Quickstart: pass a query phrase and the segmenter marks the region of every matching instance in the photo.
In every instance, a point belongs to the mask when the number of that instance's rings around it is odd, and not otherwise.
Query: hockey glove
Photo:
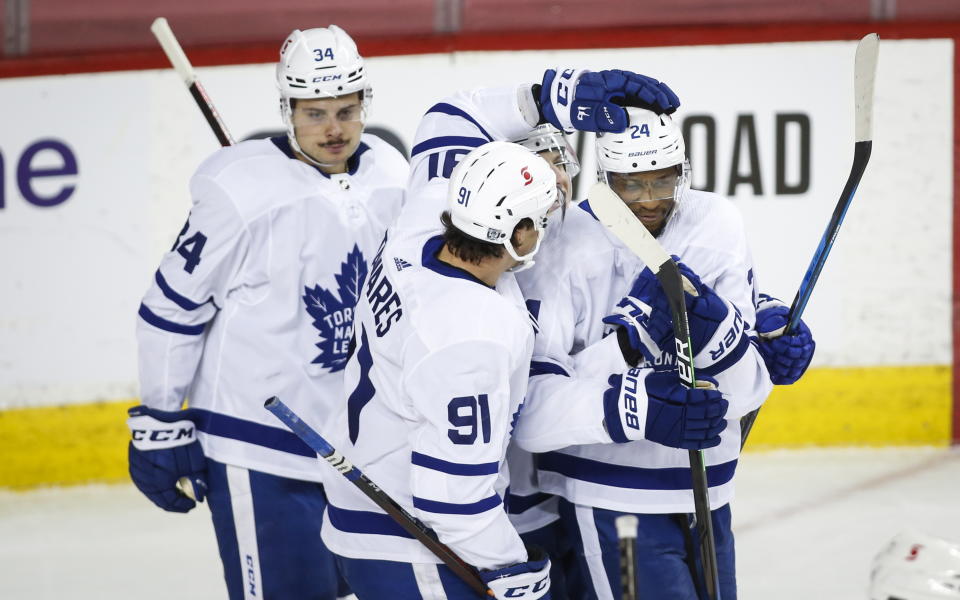
[[[527,550],[528,554],[528,562],[518,564],[496,570],[480,571],[480,576],[492,592],[497,600],[510,600],[514,599],[531,600],[543,599],[550,600],[550,571],[551,563],[545,552],[537,546],[528,546]]]
[[[765,294],[760,294],[757,306],[757,331],[760,337],[758,347],[769,372],[771,380],[775,385],[789,385],[794,383],[804,374],[812,359],[815,349],[815,344],[810,329],[801,319],[798,323],[797,328],[789,334],[783,335],[789,320],[789,308],[779,300]]]
[[[129,409],[127,423],[133,433],[128,449],[129,473],[136,487],[155,504],[166,511],[177,512],[187,512],[195,507],[196,502],[177,488],[179,478],[186,478],[192,487],[191,491],[197,501],[202,502],[206,494],[206,463],[203,451],[196,437],[195,424],[190,418],[190,410],[166,412],[140,405]]]
[[[719,296],[690,269],[675,257],[684,282],[684,295],[694,359],[694,367],[705,375],[716,375],[738,360],[749,349],[749,339],[746,335],[742,315],[731,303]],[[613,314],[604,319],[605,323],[622,326],[626,332],[618,332],[618,338],[626,361],[634,365],[641,355],[652,365],[664,361],[656,359],[674,352],[674,333],[672,317],[665,293],[651,270],[646,267],[637,278],[628,294],[616,307]]]
[[[716,388],[716,380],[703,376],[694,389],[684,387],[675,372],[633,368],[624,375],[611,375],[608,380],[609,387],[603,396],[605,421],[608,433],[613,441],[619,443],[646,439],[669,447],[696,450],[717,446],[720,442],[720,435],[726,427],[725,416],[729,403]]]
[[[680,104],[679,98],[667,85],[655,79],[628,71],[618,70],[607,70],[596,72],[573,69],[556,70],[551,68],[544,73],[538,96],[542,117],[541,122],[548,122],[569,134],[575,130],[623,132],[629,121],[623,106],[637,106],[651,110],[658,114],[674,112]]]

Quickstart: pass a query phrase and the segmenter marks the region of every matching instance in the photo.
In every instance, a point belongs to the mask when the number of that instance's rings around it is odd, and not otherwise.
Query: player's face
[[[651,233],[656,233],[662,228],[673,207],[678,176],[676,167],[668,167],[659,170],[635,173],[610,173],[609,180],[611,188],[627,205],[634,214]]]
[[[551,167],[556,176],[558,191],[562,192],[562,197],[565,201],[570,198],[572,183],[569,175],[563,163],[564,159],[561,153],[555,150],[546,150],[538,153]]]
[[[359,93],[334,98],[308,99],[297,100],[292,116],[297,141],[304,153],[317,162],[332,166],[320,168],[329,173],[341,173],[347,170],[346,161],[358,148],[363,127],[363,117],[362,102]]]

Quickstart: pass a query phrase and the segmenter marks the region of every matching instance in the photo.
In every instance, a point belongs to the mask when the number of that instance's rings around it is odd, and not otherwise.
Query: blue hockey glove
[[[196,502],[183,493],[177,486],[178,479],[187,478],[196,501],[202,502],[206,494],[206,461],[201,447],[196,437],[195,424],[190,418],[190,410],[166,412],[140,405],[129,409],[127,423],[132,433],[132,439],[128,447],[129,470],[131,478],[138,489],[154,503],[162,509],[173,512],[187,512],[195,507]]]
[[[550,561],[545,552],[537,546],[528,546],[528,562],[518,564],[496,570],[480,571],[480,576],[492,592],[497,600],[511,600],[515,599],[530,600],[550,600]]]
[[[628,124],[628,118],[623,107],[628,105],[646,108],[660,114],[674,112],[680,103],[679,98],[667,85],[647,76],[623,70],[607,70],[596,72],[573,69],[556,70],[551,68],[544,73],[538,98],[543,120],[568,133],[578,130],[595,132],[599,131],[622,132]]]
[[[757,322],[756,329],[760,337],[758,347],[766,365],[772,382],[777,385],[789,385],[794,383],[804,374],[812,359],[815,349],[815,344],[810,329],[801,319],[796,329],[788,335],[784,335],[789,316],[789,308],[781,301],[765,294],[760,294],[757,306]]]
[[[646,439],[669,447],[693,450],[714,447],[720,443],[720,435],[726,427],[725,416],[729,403],[716,388],[716,381],[708,377],[700,377],[696,388],[690,389],[682,385],[676,372],[633,368],[624,375],[616,374],[608,378],[609,387],[603,396],[605,421],[608,433],[613,441],[619,443]]]
[[[694,359],[694,368],[706,375],[716,375],[737,361],[749,349],[749,339],[746,335],[742,315],[731,303],[719,296],[689,268],[674,257],[684,280],[684,295]],[[663,363],[662,356],[672,354],[675,350],[672,317],[665,293],[651,270],[646,267],[637,278],[628,294],[614,309],[614,313],[603,320],[607,324],[623,326],[624,332],[617,332],[621,348],[628,363],[642,356],[652,365]]]

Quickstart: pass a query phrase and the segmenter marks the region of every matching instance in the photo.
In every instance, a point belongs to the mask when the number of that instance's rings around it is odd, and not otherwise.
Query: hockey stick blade
[[[588,205],[598,220],[652,270],[663,288],[669,304],[673,321],[678,374],[682,382],[690,388],[695,385],[692,347],[684,297],[683,281],[677,265],[655,238],[616,194],[605,183],[599,182],[589,190]],[[702,451],[689,450],[695,510],[707,596],[711,600],[719,599],[719,580],[714,537],[709,505],[707,476]]]
[[[226,127],[198,78],[190,62],[165,18],[160,16],[151,23],[151,31],[161,46],[174,69],[181,77],[216,137],[222,146],[229,146],[235,143],[233,138]]]
[[[475,569],[464,561],[439,540],[435,532],[411,515],[325,440],[320,434],[307,424],[277,397],[273,397],[264,402],[264,407],[272,413],[305,443],[338,472],[357,487],[369,498],[388,514],[407,532],[422,543],[441,560],[459,577],[482,597],[492,597],[493,593],[487,587]]]
[[[871,155],[874,86],[879,47],[879,36],[874,32],[863,37],[858,44],[854,64],[855,135],[854,156],[851,170],[842,192],[789,310],[785,334],[793,331],[799,323],[804,311],[838,234],[843,221],[856,192]],[[759,412],[759,408],[741,418],[741,448],[744,446]]]

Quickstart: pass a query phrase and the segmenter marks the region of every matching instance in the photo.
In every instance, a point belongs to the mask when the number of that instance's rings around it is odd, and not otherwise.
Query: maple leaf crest
[[[340,273],[334,275],[338,287],[337,296],[326,288],[316,285],[312,288],[305,286],[303,299],[307,313],[313,319],[312,324],[317,329],[320,339],[315,345],[319,350],[319,354],[310,362],[329,368],[332,373],[344,369],[353,330],[354,310],[360,296],[360,292],[367,273],[367,265],[359,246],[355,245],[342,264]]]

